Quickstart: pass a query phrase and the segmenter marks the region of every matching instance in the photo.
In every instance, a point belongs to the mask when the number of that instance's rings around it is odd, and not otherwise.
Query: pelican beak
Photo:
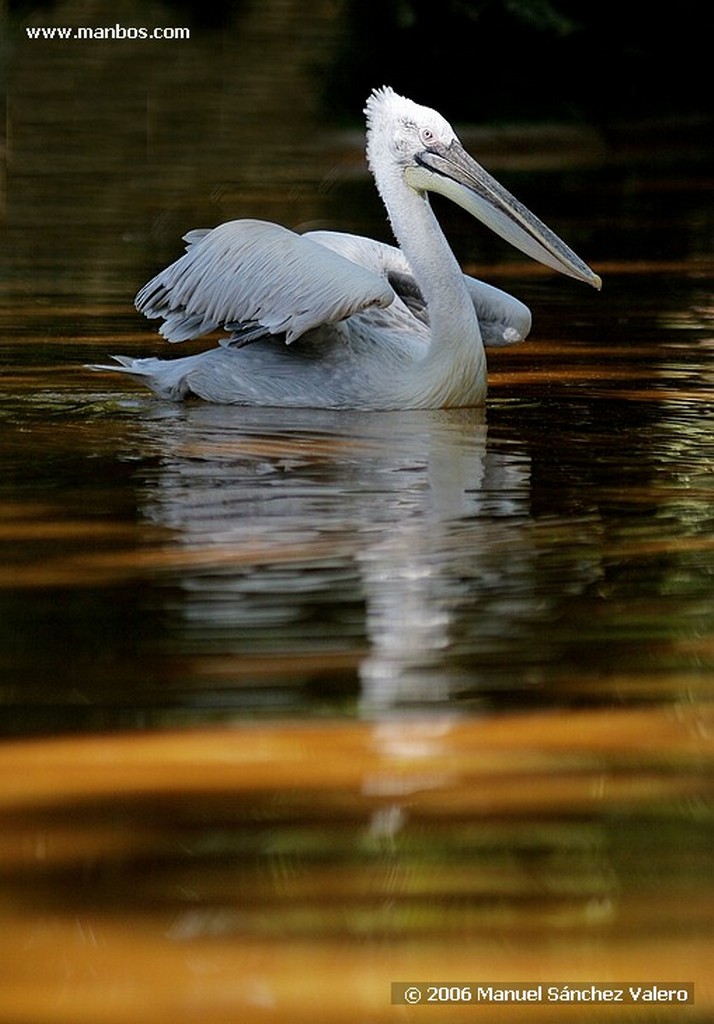
[[[587,283],[600,290],[602,280],[556,235],[502,186],[466,152],[456,138],[449,146],[436,146],[428,148],[418,155],[416,166],[408,167],[405,172],[406,181],[414,190],[437,192],[451,199],[521,251],[557,271]]]

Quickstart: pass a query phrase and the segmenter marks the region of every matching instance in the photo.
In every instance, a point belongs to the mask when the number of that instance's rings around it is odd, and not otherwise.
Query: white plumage
[[[385,87],[372,93],[366,105],[368,161],[400,248],[353,235],[321,231],[300,235],[276,224],[244,219],[186,234],[187,252],[139,290],[135,304],[147,317],[164,319],[159,333],[174,343],[222,329],[227,332],[218,346],[194,356],[168,360],[116,357],[119,366],[106,367],[136,376],[164,398],[179,399],[194,395],[212,402],[270,406],[373,409],[430,408],[481,404],[487,391],[484,345],[503,345],[522,340],[530,329],[530,312],[518,299],[463,274],[428,203],[429,190],[446,195],[529,255],[564,273],[599,287],[600,280],[571,250],[466,154],[449,124],[436,111],[420,106]]]

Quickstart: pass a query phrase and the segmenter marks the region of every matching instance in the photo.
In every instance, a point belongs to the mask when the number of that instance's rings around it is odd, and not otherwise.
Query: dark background
[[[630,119],[695,117],[711,114],[711,33],[708,7],[697,0],[681,0],[675,5],[628,0],[440,0],[335,0],[330,6],[339,25],[336,46],[323,65],[314,69],[325,113],[336,119],[353,120],[374,84],[388,83],[419,101],[450,109],[452,118],[475,121],[569,119],[599,124]],[[255,4],[249,0],[176,0],[163,6],[176,14],[176,24],[188,24],[195,30],[240,32],[242,18]],[[54,14],[60,5],[10,1],[10,18],[19,21],[40,13]]]

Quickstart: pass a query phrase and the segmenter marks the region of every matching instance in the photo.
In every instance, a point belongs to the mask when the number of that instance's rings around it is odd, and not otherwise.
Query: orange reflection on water
[[[708,833],[713,713],[705,703],[666,708],[503,715],[480,719],[422,718],[363,723],[308,723],[12,742],[0,749],[0,892],[4,1019],[15,1021],[250,1021],[379,1021],[410,1019],[421,1011],[390,1006],[390,982],[404,980],[482,982],[695,983],[695,1007],[637,1008],[638,1020],[701,1020],[714,1006],[711,850]],[[609,1019],[614,1007],[498,1006],[499,1020]],[[494,1006],[472,1005],[467,1019],[493,1020]],[[439,1017],[464,1020],[464,1008],[440,1006]]]

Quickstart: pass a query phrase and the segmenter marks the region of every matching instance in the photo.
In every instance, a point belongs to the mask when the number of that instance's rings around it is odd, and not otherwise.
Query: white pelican
[[[177,400],[192,395],[212,402],[263,406],[373,409],[432,408],[479,405],[487,393],[484,344],[508,344],[524,339],[531,326],[529,309],[509,295],[463,274],[430,207],[428,191],[444,194],[524,252],[552,268],[599,288],[601,280],[573,251],[511,195],[466,153],[449,123],[438,113],[384,87],[374,90],[366,102],[368,162],[400,248],[350,234],[320,231],[299,235],[283,227],[256,220],[239,220],[186,234],[187,252],[145,285],[138,293],[135,306],[148,317],[164,319],[160,334],[175,343],[223,328],[227,333],[218,346],[196,355],[175,359],[115,357],[120,366],[95,368],[119,370],[139,378],[162,397]]]

